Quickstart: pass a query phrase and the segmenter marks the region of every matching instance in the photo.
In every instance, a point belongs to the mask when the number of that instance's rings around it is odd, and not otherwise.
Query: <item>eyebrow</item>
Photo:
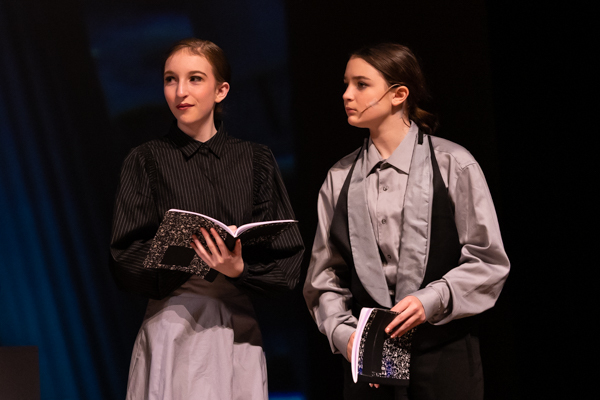
[[[187,74],[189,75],[200,74],[206,76],[207,76],[207,74],[201,71],[191,71]],[[164,76],[171,74],[172,75],[177,75],[172,71],[168,70],[164,72]]]
[[[353,80],[371,80],[371,79],[365,76],[354,76],[349,79]],[[345,75],[344,77],[344,81],[347,81],[348,79]]]

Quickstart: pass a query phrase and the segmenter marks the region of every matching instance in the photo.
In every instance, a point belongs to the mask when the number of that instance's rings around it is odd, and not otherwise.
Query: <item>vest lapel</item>
[[[366,163],[367,141],[365,141],[352,174],[348,191],[348,222],[351,250],[357,275],[368,294],[378,303],[385,307],[392,306],[379,252],[368,210],[366,190]]]
[[[397,274],[395,301],[398,302],[407,295],[418,290],[423,280],[429,247],[430,227],[430,221],[433,199],[433,187],[430,149],[427,145],[423,145],[420,139],[422,132],[414,139],[419,141],[414,147],[405,196],[403,212],[403,221],[400,248],[399,268]],[[416,276],[413,272],[420,271]],[[410,275],[406,271],[412,271]]]

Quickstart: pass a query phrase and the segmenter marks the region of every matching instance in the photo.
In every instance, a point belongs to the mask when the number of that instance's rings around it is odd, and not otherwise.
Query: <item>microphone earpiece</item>
[[[391,89],[398,86],[402,86],[399,84],[395,84],[388,87],[388,88],[379,99],[375,99],[368,103],[366,108],[361,112],[360,113],[361,117],[365,111],[374,106],[381,101],[381,100],[389,91]]]
[[[361,112],[361,115],[368,109],[372,107],[378,103],[380,101],[376,99],[375,99],[373,100],[372,101],[368,103],[367,107]]]
[[[368,103],[366,108],[361,112],[360,113],[361,117],[365,111],[374,106],[383,98],[383,96],[379,99],[375,99]]]

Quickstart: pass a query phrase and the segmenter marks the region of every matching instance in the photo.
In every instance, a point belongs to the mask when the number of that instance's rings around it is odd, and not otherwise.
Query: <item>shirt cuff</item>
[[[347,345],[349,340],[352,333],[356,331],[356,327],[353,327],[345,324],[341,324],[333,331],[332,338],[333,344],[339,353],[341,353],[347,360]]]
[[[431,287],[426,287],[410,295],[417,297],[416,298],[420,301],[423,306],[425,313],[427,321],[431,323],[437,322],[444,313],[443,304],[439,294],[436,290]]]

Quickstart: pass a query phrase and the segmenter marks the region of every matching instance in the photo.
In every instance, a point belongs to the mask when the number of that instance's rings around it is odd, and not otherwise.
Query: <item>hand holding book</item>
[[[385,331],[388,334],[393,338],[400,337],[413,328],[425,322],[426,318],[425,312],[422,303],[414,296],[407,296],[395,305],[395,306],[390,310],[399,314],[386,326]]]
[[[231,251],[226,247],[225,243],[213,227],[209,235],[205,228],[201,228],[201,233],[207,246],[207,249],[202,245],[198,237],[193,233],[191,245],[199,257],[211,268],[231,278],[235,278],[242,274],[244,267],[244,263],[242,257],[242,251],[241,240],[237,239],[233,250]],[[234,226],[230,226],[234,232],[237,228]]]
[[[372,384],[407,385],[410,374],[411,346],[414,328],[402,335],[398,335],[405,327],[404,322],[397,328],[391,331],[393,336],[389,335],[386,331],[396,318],[400,317],[401,321],[408,321],[399,313],[391,310],[372,308],[362,308],[356,331],[353,335],[352,345],[347,346],[351,349],[351,369],[354,382],[360,380]]]

